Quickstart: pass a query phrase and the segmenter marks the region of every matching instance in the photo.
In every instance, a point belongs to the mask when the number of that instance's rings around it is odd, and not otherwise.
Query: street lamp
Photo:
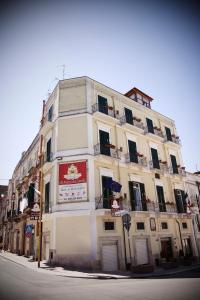
[[[33,214],[39,212],[39,233],[38,250],[38,268],[40,268],[40,264],[42,253],[42,211],[43,197],[42,199],[43,191],[43,175],[41,170],[40,169],[39,176],[39,190],[38,190],[34,187],[32,187],[37,195],[39,196],[39,209],[38,207],[35,207],[36,203],[37,205],[38,203],[36,202],[33,208],[32,211]]]

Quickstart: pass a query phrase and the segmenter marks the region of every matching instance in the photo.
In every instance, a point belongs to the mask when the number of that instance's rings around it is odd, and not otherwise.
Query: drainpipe
[[[126,241],[125,236],[125,232],[122,216],[121,216],[122,232],[123,236],[124,248],[124,253],[125,265],[126,269],[128,269],[127,256]],[[115,135],[115,137],[117,152],[119,148],[118,142],[117,129],[116,123],[115,126],[115,131],[114,129]],[[118,170],[118,179],[120,183],[121,181],[120,170],[119,163],[119,159],[117,164]],[[113,110],[115,114],[115,104],[114,97],[112,97],[113,106]],[[131,253],[130,255],[130,261],[131,259]],[[130,262],[131,264],[131,261]]]
[[[180,238],[182,251],[183,251],[183,247],[182,236],[180,226],[180,224],[176,218],[176,221],[178,225]]]

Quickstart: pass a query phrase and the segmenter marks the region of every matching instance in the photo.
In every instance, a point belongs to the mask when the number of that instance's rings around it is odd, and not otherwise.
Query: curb
[[[112,279],[118,280],[121,279],[144,279],[153,278],[164,277],[177,274],[188,271],[194,270],[200,268],[200,264],[194,265],[187,268],[171,271],[160,273],[142,274],[138,274],[122,275],[100,274],[102,273],[92,275],[92,273],[91,272],[91,276],[84,276],[68,275],[55,270],[49,270],[45,268],[42,267],[38,268],[32,268],[31,266],[7,257],[0,253],[0,257],[1,257],[9,261],[14,262],[14,263],[33,270],[37,272],[46,273],[46,271],[51,275],[66,277],[72,278],[93,279],[105,280]]]
[[[11,262],[13,262],[18,265],[22,266],[26,268],[31,269],[37,272],[46,273],[46,271],[51,275],[59,276],[72,278],[91,279],[98,279],[102,280],[115,279],[128,279],[132,278],[130,276],[119,275],[121,277],[117,277],[119,276],[117,275],[111,275],[110,274],[106,275],[98,274],[93,276],[91,272],[91,276],[79,276],[63,274],[58,271],[54,270],[49,270],[45,268],[42,267],[38,268],[33,268],[29,266],[31,265],[24,264],[20,262],[13,259],[7,257],[0,253],[0,257],[1,257]]]

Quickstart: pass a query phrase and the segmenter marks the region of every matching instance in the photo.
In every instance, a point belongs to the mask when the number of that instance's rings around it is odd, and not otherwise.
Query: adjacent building
[[[163,261],[174,260],[182,255],[199,259],[199,228],[197,224],[199,217],[199,208],[198,204],[199,190],[195,190],[195,197],[189,193],[189,185],[193,185],[197,180],[186,174],[181,154],[181,143],[173,120],[151,109],[152,98],[137,88],[133,88],[124,95],[88,77],[81,77],[59,81],[43,108],[43,113],[40,129],[31,146],[23,155],[16,167],[9,185],[10,200],[9,225],[7,232],[7,248],[20,254],[37,257],[38,231],[38,221],[31,219],[31,210],[38,199],[37,189],[42,191],[43,199],[42,236],[42,256],[52,263],[74,267],[108,271],[124,270],[131,265],[132,267],[146,264],[157,265]],[[129,215],[129,231],[124,227],[122,215]],[[42,189],[39,185],[39,175],[40,171],[43,179]]]

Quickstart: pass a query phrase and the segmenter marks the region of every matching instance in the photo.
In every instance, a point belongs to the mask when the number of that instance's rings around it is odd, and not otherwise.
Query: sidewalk
[[[0,257],[6,259],[23,266],[31,269],[35,271],[47,274],[67,277],[74,278],[97,279],[123,279],[138,278],[136,279],[143,278],[151,278],[177,274],[182,272],[200,268],[200,264],[193,265],[189,266],[180,266],[176,268],[172,269],[165,270],[161,268],[156,268],[154,272],[142,274],[134,273],[127,271],[117,273],[119,274],[97,273],[93,273],[83,272],[79,271],[67,270],[62,267],[52,267],[46,264],[46,261],[41,261],[40,268],[38,268],[37,261],[33,261],[29,258],[8,252],[0,252]]]

